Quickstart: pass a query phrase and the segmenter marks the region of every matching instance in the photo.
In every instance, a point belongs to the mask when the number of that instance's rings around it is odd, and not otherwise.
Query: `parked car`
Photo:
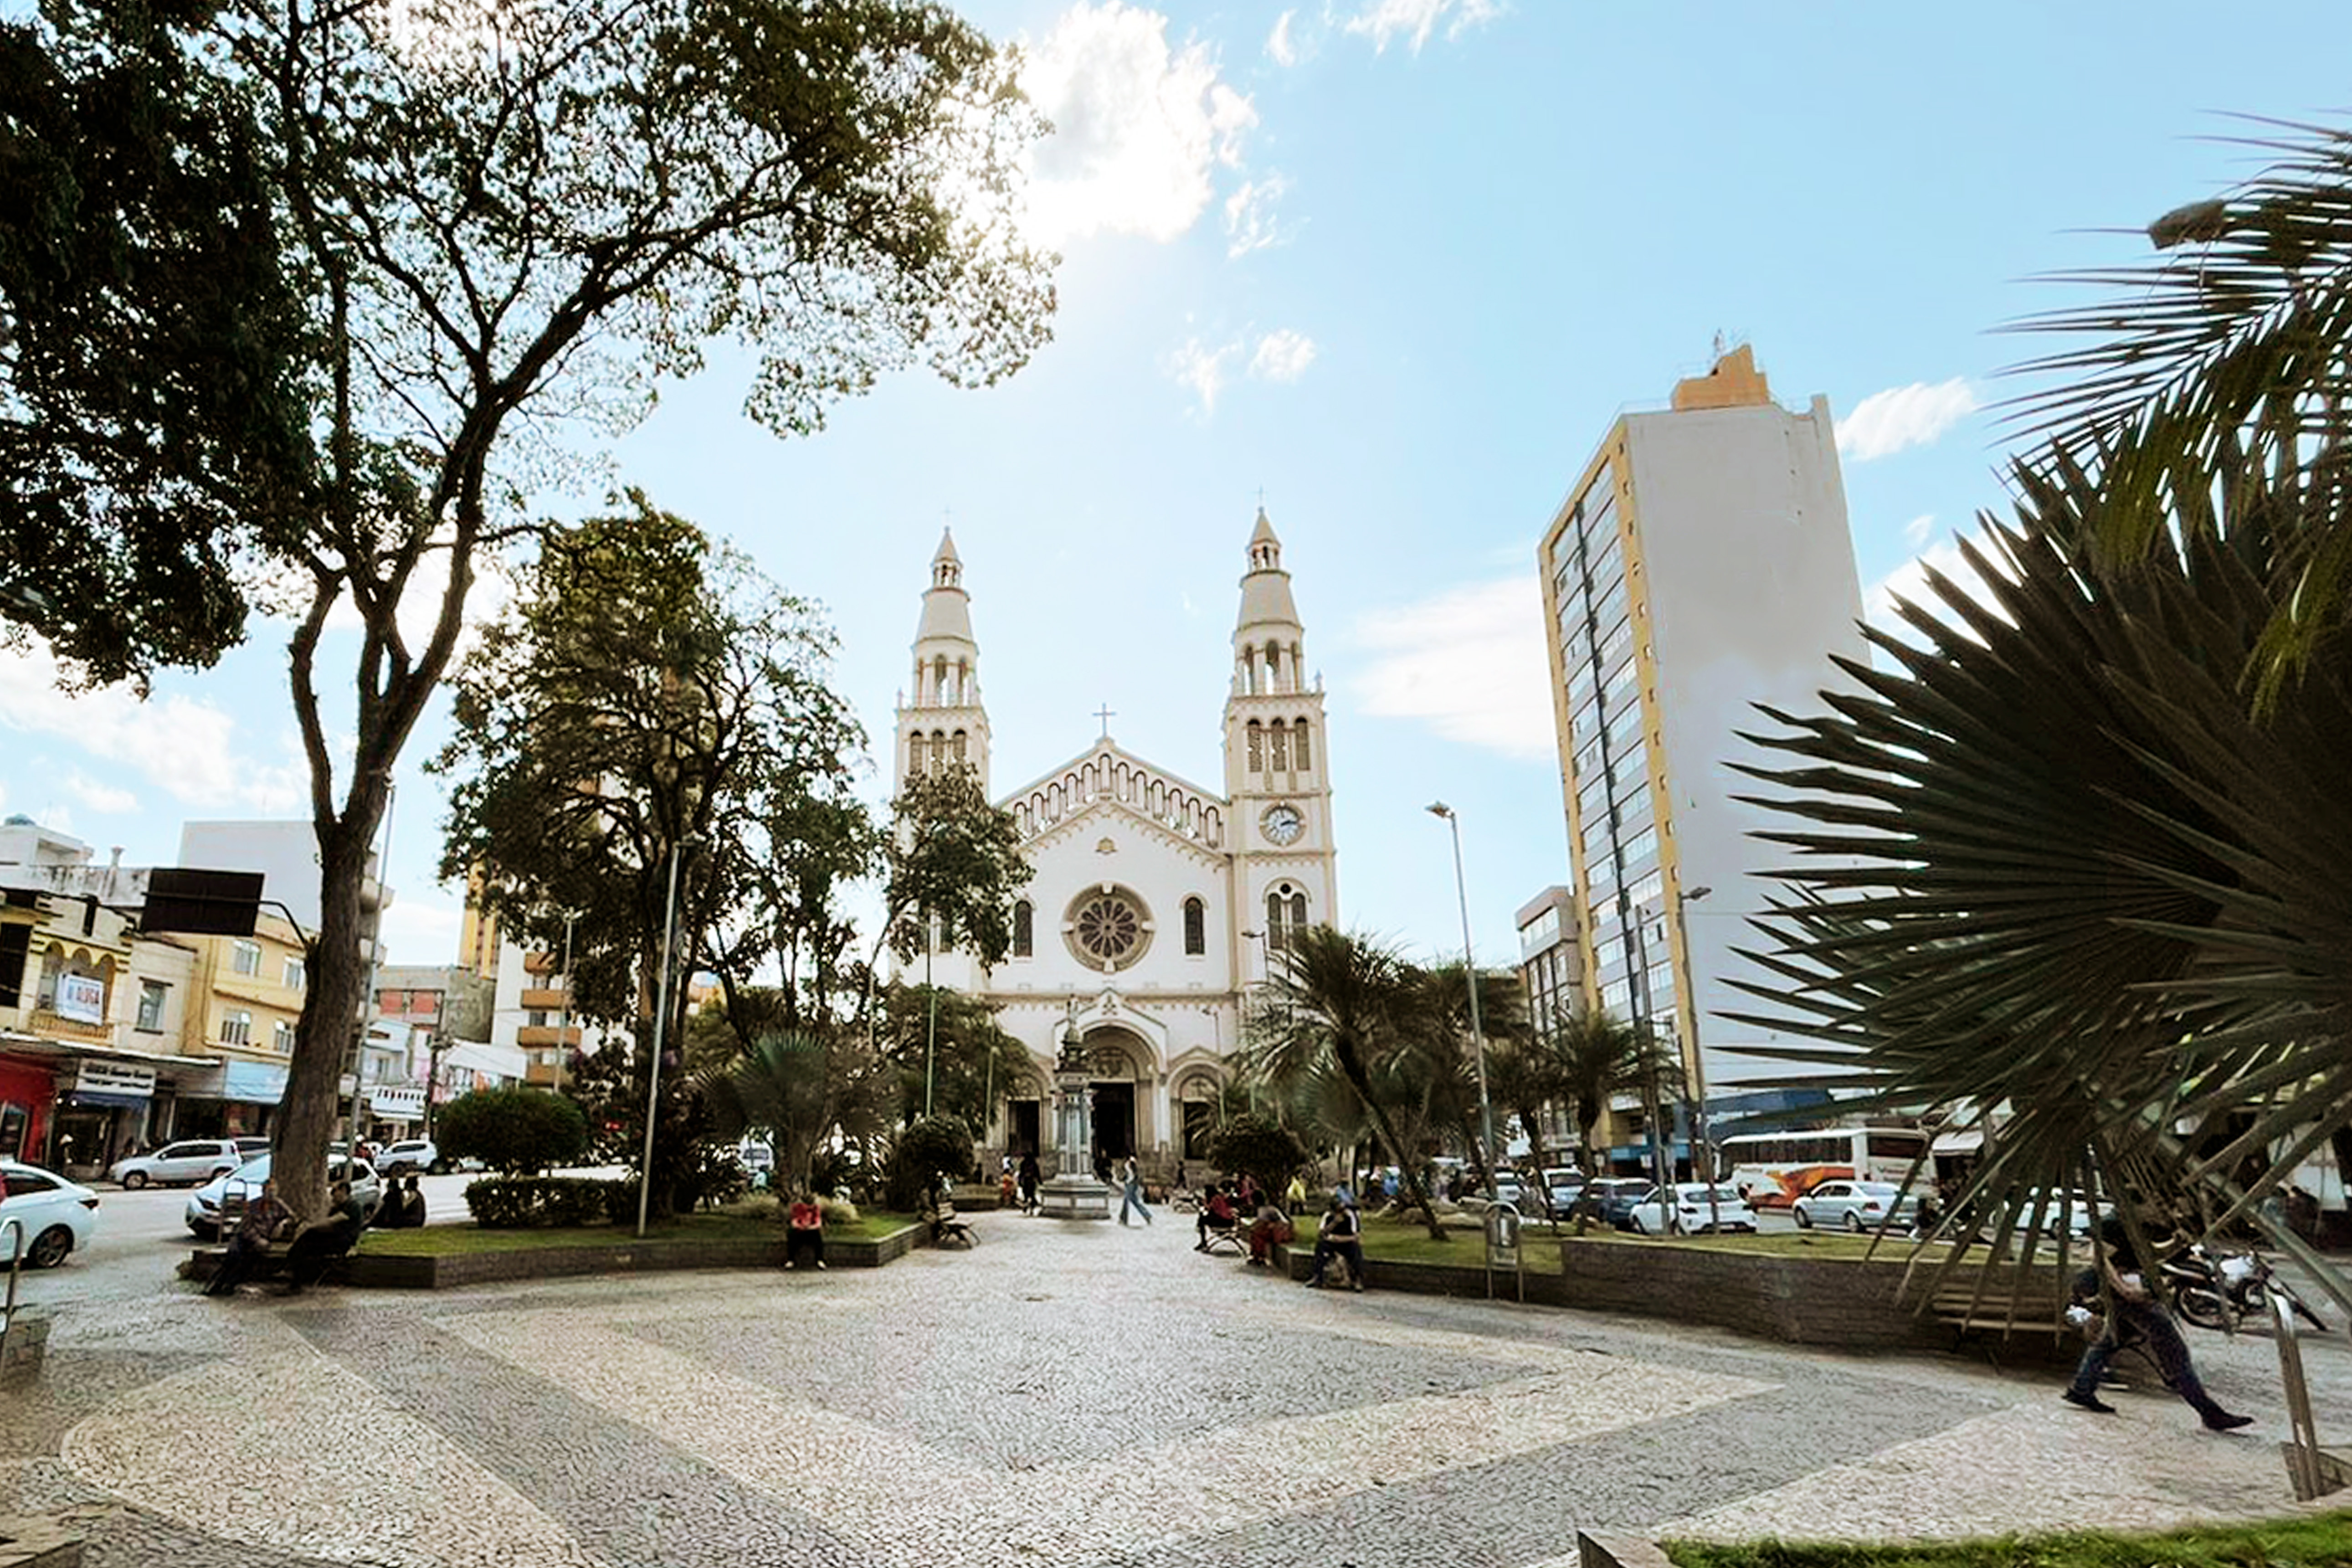
[[[250,1158],[233,1139],[216,1138],[175,1141],[150,1152],[119,1160],[109,1170],[110,1179],[132,1191],[151,1184],[201,1184],[236,1168]]]
[[[184,1219],[190,1231],[203,1240],[216,1240],[221,1231],[224,1206],[233,1216],[251,1196],[257,1195],[264,1182],[269,1179],[272,1155],[265,1154],[209,1183],[190,1195],[184,1211]],[[382,1202],[383,1180],[367,1161],[350,1161],[338,1149],[331,1154],[329,1182],[349,1179],[365,1216],[372,1221]]]
[[[1600,1178],[1586,1184],[1580,1194],[1578,1211],[1613,1227],[1622,1228],[1624,1220],[1633,1205],[1649,1195],[1655,1184],[1644,1178]]]
[[[2028,1226],[2039,1220],[2042,1240],[2054,1240],[2063,1211],[2069,1235],[2077,1239],[2086,1238],[2105,1208],[2080,1191],[2065,1194],[2038,1190],[2029,1192],[2020,1205],[2014,1234],[2021,1239]],[[1989,1239],[1995,1232],[1996,1226],[1988,1224],[1984,1232]]]
[[[1755,1232],[1758,1228],[1755,1212],[1728,1184],[1716,1184],[1712,1194],[1706,1183],[1677,1183],[1662,1193],[1654,1185],[1642,1199],[1627,1206],[1624,1227],[1639,1234],[1684,1234]]]
[[[1564,1216],[1572,1210],[1586,1183],[1585,1175],[1572,1165],[1545,1168],[1542,1173],[1543,1183],[1552,1211]]]
[[[395,1142],[384,1147],[372,1161],[378,1173],[386,1178],[437,1171],[444,1169],[436,1142],[427,1139],[411,1139]]]
[[[1884,1226],[1905,1232],[1917,1226],[1919,1208],[1919,1196],[1889,1183],[1846,1179],[1826,1181],[1793,1201],[1792,1215],[1799,1227],[1832,1226],[1857,1233],[1874,1230]]]
[[[0,1220],[17,1222],[0,1229],[0,1262],[22,1256],[26,1266],[38,1268],[55,1268],[75,1248],[88,1247],[95,1235],[100,1197],[94,1191],[46,1170],[0,1159],[0,1180],[8,1194],[0,1203]]]
[[[232,1139],[246,1161],[270,1152],[272,1140],[265,1135],[249,1136],[239,1136]]]

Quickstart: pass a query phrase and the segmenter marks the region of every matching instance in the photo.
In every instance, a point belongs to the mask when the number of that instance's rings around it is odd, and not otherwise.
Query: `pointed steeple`
[[[936,768],[954,762],[977,767],[984,787],[988,773],[988,727],[977,674],[978,648],[971,624],[969,595],[961,584],[961,562],[950,531],[945,531],[930,563],[930,584],[924,593],[917,633],[912,647],[912,682],[898,710],[898,779],[918,767]]]
[[[1239,582],[1242,593],[1234,641],[1235,658],[1234,691],[1240,694],[1300,689],[1299,668],[1303,656],[1303,630],[1292,595],[1289,575],[1280,565],[1281,542],[1261,506],[1247,547],[1248,570]]]
[[[970,620],[968,593],[961,586],[961,563],[950,531],[945,530],[931,563],[931,587],[926,592],[917,637],[919,664],[926,656],[925,644],[936,641],[959,642],[968,647],[965,650],[933,650],[929,652],[947,651],[951,658],[960,651],[965,651],[975,663],[977,649]]]

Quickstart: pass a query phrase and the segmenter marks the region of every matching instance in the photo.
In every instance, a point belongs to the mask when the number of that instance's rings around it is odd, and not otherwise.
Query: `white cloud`
[[[1030,231],[1048,246],[1096,233],[1129,233],[1164,242],[1187,232],[1212,201],[1213,171],[1240,166],[1244,138],[1258,118],[1249,100],[1218,79],[1219,66],[1210,48],[1197,42],[1171,50],[1166,16],[1113,0],[1092,5],[1080,0],[1029,53],[1022,85],[1055,128],[1036,151],[1028,197]]]
[[[115,763],[180,802],[208,807],[241,807],[269,815],[292,810],[306,798],[305,773],[298,754],[272,763],[257,760],[228,713],[209,703],[176,695],[142,701],[121,686],[68,694],[58,688],[58,664],[46,647],[37,644],[0,651],[0,728],[64,738],[98,761]],[[85,799],[95,809],[111,809]]]
[[[1279,225],[1276,205],[1288,190],[1287,181],[1279,173],[1270,173],[1263,179],[1244,181],[1223,204],[1229,258],[1237,258],[1251,252],[1286,242],[1289,237]]]
[[[137,811],[139,804],[137,796],[128,790],[93,779],[77,769],[68,771],[61,781],[63,786],[73,798],[89,809],[101,814],[121,815]]]
[[[1927,574],[1931,569],[1948,579],[1968,597],[1997,614],[2001,614],[1983,577],[1964,558],[1958,538],[1948,538],[1919,552],[1872,584],[1864,593],[1864,616],[1869,624],[1906,642],[1920,643],[1922,636],[1899,616],[1895,607],[1898,599],[1916,605],[1948,624],[1957,625],[1957,615],[1928,584]],[[1978,548],[1997,563],[2001,559],[1997,551],[1989,550],[1980,532],[1973,538]]]
[[[1958,377],[1932,385],[1921,382],[1885,390],[1864,398],[1838,426],[1837,437],[1840,452],[1853,462],[1865,462],[1914,447],[1930,444],[1979,407],[1975,393],[1965,378]]]
[[[1371,38],[1376,51],[1384,51],[1391,40],[1401,35],[1408,36],[1412,50],[1418,54],[1442,21],[1446,22],[1445,36],[1451,41],[1470,27],[1489,21],[1502,13],[1497,0],[1371,0],[1359,12],[1340,23],[1346,32]]]
[[[1925,545],[1933,530],[1935,520],[1933,514],[1922,514],[1905,525],[1903,534],[1906,542],[1916,550]]]
[[[1249,374],[1253,378],[1283,384],[1297,381],[1313,363],[1318,351],[1313,340],[1291,329],[1281,329],[1261,337],[1250,360]]]
[[[391,961],[399,963],[436,964],[453,962],[457,952],[462,921],[462,907],[455,902],[433,902],[394,888],[394,897],[383,918],[383,935]]]
[[[1228,376],[1230,363],[1240,355],[1243,346],[1237,342],[1210,349],[1196,339],[1191,339],[1170,357],[1168,371],[1178,383],[1191,390],[1199,400],[1202,414],[1213,414],[1215,402]]]
[[[1297,14],[1296,10],[1285,10],[1277,19],[1266,41],[1265,53],[1280,67],[1286,68],[1296,66],[1305,57],[1299,43],[1293,36],[1292,29]]]
[[[1446,738],[1520,760],[1551,758],[1556,751],[1539,584],[1531,574],[1456,589],[1358,622],[1351,640],[1372,653],[1354,685],[1368,713],[1420,721]]]

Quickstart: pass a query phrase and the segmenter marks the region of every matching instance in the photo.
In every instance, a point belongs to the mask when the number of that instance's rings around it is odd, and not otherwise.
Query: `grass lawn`
[[[1769,1541],[1728,1545],[1670,1541],[1661,1543],[1679,1568],[2325,1568],[2352,1564],[2352,1513],[2339,1512],[2242,1525],[2215,1526],[2158,1534],[2070,1533],[1954,1542],[1867,1546],[1788,1543]]]
[[[457,1256],[583,1246],[625,1246],[635,1242],[633,1226],[486,1229],[468,1222],[398,1231],[367,1231],[358,1250],[369,1256]],[[680,1217],[648,1226],[647,1241],[774,1239],[782,1230],[771,1207],[767,1215],[723,1210]],[[824,1234],[832,1241],[872,1241],[918,1221],[916,1216],[865,1210],[854,1225],[827,1225]]]

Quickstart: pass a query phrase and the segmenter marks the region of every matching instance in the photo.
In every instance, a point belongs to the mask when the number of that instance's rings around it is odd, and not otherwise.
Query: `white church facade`
[[[1014,816],[1034,875],[1014,911],[1013,948],[1002,964],[987,969],[963,952],[935,955],[934,980],[985,1000],[1030,1059],[1000,1082],[982,1141],[989,1151],[1035,1151],[1053,1171],[1052,1076],[1067,1037],[1075,1032],[1091,1070],[1095,1147],[1114,1160],[1134,1152],[1150,1171],[1201,1156],[1213,1107],[1232,1072],[1247,992],[1265,982],[1269,957],[1295,929],[1339,921],[1324,696],[1306,676],[1303,631],[1275,531],[1261,510],[1248,542],[1223,718],[1223,788],[1205,787],[1123,750],[1106,733],[1082,753],[993,799]],[[913,680],[897,710],[893,794],[913,770],[968,764],[990,785],[990,736],[962,565],[950,537],[941,540],[913,646]]]

